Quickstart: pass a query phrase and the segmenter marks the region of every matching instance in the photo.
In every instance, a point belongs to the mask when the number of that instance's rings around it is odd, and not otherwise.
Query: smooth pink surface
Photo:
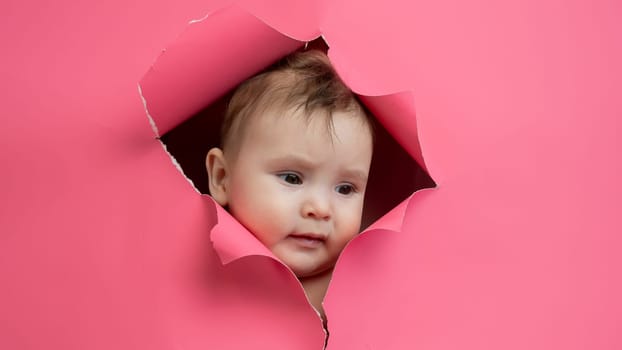
[[[439,188],[417,193],[407,206],[403,232],[377,231],[362,235],[346,247],[325,302],[331,334],[327,349],[621,349],[621,237],[622,166],[619,159],[622,67],[620,5],[613,1],[527,1],[509,4],[492,1],[385,2],[344,0],[300,5],[290,1],[247,1],[245,5],[284,33],[311,33],[319,27],[334,53],[348,63],[351,84],[370,96],[413,88],[422,155]],[[3,126],[0,130],[1,189],[0,220],[0,349],[200,349],[211,348],[320,349],[324,341],[320,323],[300,292],[298,282],[269,259],[246,257],[221,268],[205,233],[215,224],[216,215],[173,166],[151,132],[136,85],[162,49],[174,42],[190,20],[202,17],[225,2],[181,1],[173,2],[96,3],[64,2],[2,2],[0,23]],[[243,281],[229,276],[248,276]],[[240,289],[242,282],[254,287]]]

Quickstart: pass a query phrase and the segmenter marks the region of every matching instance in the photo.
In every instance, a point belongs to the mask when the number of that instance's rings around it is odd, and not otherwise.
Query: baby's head
[[[222,149],[214,148],[209,151],[206,160],[211,195],[221,205],[228,208],[229,212],[252,233],[300,278],[315,276],[331,270],[345,245],[359,232],[365,193],[373,149],[373,129],[371,120],[352,92],[341,82],[324,54],[317,50],[292,54],[271,69],[244,82],[235,92],[229,104],[223,126]]]

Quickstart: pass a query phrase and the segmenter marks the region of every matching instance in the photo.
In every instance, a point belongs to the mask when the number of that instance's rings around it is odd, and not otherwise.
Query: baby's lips
[[[326,241],[328,235],[322,233],[318,233],[307,232],[303,233],[295,233],[288,235],[295,238],[304,238],[309,239],[322,241]]]

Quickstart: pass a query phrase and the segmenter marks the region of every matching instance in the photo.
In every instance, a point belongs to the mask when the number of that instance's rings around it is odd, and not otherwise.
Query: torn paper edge
[[[209,12],[202,17],[188,21],[188,25],[196,24],[201,22],[207,19],[211,16],[218,12],[225,11],[231,8],[237,8],[237,9],[245,12],[249,15],[254,17],[268,27],[274,30],[287,38],[305,43],[305,48],[308,43],[320,37],[328,44],[323,35],[319,27],[314,34],[309,38],[303,38],[295,37],[294,35],[286,33],[276,28],[263,18],[255,14],[243,7],[236,4],[230,4],[218,8]],[[181,32],[180,36],[182,36],[184,31]],[[183,29],[187,31],[187,28]]]
[[[147,117],[152,130],[155,136],[155,139],[159,142],[163,149],[169,157],[171,161],[175,167],[181,174],[190,184],[194,191],[201,194],[191,178],[187,177],[178,161],[176,159],[168,150],[166,145],[161,139],[158,128],[154,120],[150,114],[147,106],[147,102],[142,92],[142,88],[138,82],[137,86],[139,94],[143,103],[144,110]]]
[[[188,25],[190,25],[201,22],[208,18],[211,14],[211,12],[204,15],[204,16],[198,19],[189,20]]]

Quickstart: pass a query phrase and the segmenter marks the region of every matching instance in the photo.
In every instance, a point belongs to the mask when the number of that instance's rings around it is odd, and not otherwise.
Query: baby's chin
[[[287,265],[294,273],[299,280],[303,280],[307,279],[318,278],[331,274],[334,267],[334,265],[323,266],[310,269],[310,268],[299,267],[294,265]]]
[[[306,250],[292,249],[288,244],[283,244],[279,245],[273,246],[270,249],[276,258],[290,269],[295,274],[298,279],[307,279],[323,275],[332,272],[336,262],[335,257],[330,256],[320,249],[308,251]]]

